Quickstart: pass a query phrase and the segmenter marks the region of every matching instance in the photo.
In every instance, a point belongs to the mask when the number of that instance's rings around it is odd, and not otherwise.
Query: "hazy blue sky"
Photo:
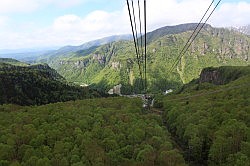
[[[0,49],[36,48],[45,47],[71,45],[78,45],[91,40],[117,34],[131,33],[130,25],[126,5],[126,0],[0,0]],[[190,22],[198,22],[212,0],[147,0],[148,16],[148,31],[164,26]],[[221,4],[217,9],[208,22],[214,26],[220,27],[235,26],[240,26],[250,24],[250,0],[222,0]]]

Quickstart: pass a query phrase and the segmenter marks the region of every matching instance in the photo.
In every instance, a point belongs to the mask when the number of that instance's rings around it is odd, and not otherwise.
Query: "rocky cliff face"
[[[221,85],[224,84],[222,79],[221,78],[221,74],[219,70],[215,68],[210,68],[202,70],[202,71],[200,75],[199,83],[203,83],[205,82],[212,83],[217,85]]]
[[[93,60],[94,60],[98,61],[99,64],[105,64],[106,60],[106,56],[104,55],[98,54],[94,54],[93,56]]]
[[[225,29],[221,28],[214,28],[208,27],[202,35],[207,34],[207,35],[212,37],[212,38],[208,40],[204,38],[201,38],[193,42],[190,48],[190,52],[193,53],[198,53],[201,55],[205,55],[206,53],[210,53],[217,54],[219,59],[229,58],[230,59],[237,58],[246,61],[248,61],[250,56],[249,38],[245,36],[244,37],[239,33],[235,31]]]
[[[224,67],[214,68],[210,67],[210,68],[203,69],[200,75],[199,82],[200,83],[208,82],[216,85],[221,85],[226,84],[239,78],[243,76],[248,75],[250,74],[250,66],[243,67],[231,66],[222,66]]]

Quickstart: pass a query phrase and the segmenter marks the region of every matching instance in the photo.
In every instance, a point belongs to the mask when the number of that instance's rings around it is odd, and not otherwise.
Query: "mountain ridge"
[[[152,31],[147,33],[147,40],[150,42],[154,41],[153,40],[167,35],[176,34],[182,33],[188,31],[194,30],[197,26],[200,28],[202,26],[204,26],[203,29],[207,29],[212,27],[211,25],[207,24],[203,25],[203,24],[198,25],[198,23],[185,23],[187,24],[182,24],[171,26],[165,26]]]
[[[112,35],[114,36],[103,37],[105,38],[98,39],[84,43],[84,44],[77,46],[66,46],[62,47],[57,50],[51,51],[45,54],[41,55],[38,59],[38,61],[48,62],[50,60],[54,58],[61,57],[65,57],[69,56],[74,53],[83,50],[85,50],[97,47],[111,42],[118,41],[127,40],[131,40],[132,38],[132,36],[130,35]]]
[[[30,65],[24,62],[22,62],[12,58],[0,58],[0,63],[4,63],[13,65],[22,66],[27,66]]]
[[[192,32],[189,26],[182,24],[176,34],[169,34],[169,27],[165,27],[166,30],[163,29],[150,32],[153,37],[156,33],[157,38],[150,40],[147,47],[148,74],[150,92],[151,91],[157,92],[172,88],[175,89],[185,83],[187,83],[193,79],[198,77],[203,68],[214,66],[237,65],[249,65],[250,50],[249,45],[250,41],[249,37],[241,33],[223,28],[214,28],[207,24],[190,47],[185,55],[172,73],[167,73],[178,55],[184,44],[188,39]],[[139,72],[136,62],[134,47],[132,41],[119,41],[110,43],[88,50],[77,52],[68,57],[51,59],[49,64],[68,80],[74,82],[81,82],[87,84],[91,84],[107,91],[115,85],[122,84],[122,93],[127,93],[132,91],[139,92],[140,87]],[[194,28],[198,25],[195,23],[193,24],[187,24]],[[185,27],[187,27],[185,32]]]
[[[40,64],[25,66],[17,66],[5,63],[0,63],[0,104],[9,104],[9,103],[21,105],[40,105],[58,102],[97,97],[101,96],[97,92],[86,87],[85,88],[68,84],[64,78],[46,64]]]

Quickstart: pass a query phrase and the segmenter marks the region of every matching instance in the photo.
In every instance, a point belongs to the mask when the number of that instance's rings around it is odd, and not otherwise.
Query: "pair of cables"
[[[210,13],[206,19],[204,23],[202,23],[202,22],[206,15],[207,17],[208,12],[212,6],[215,0],[213,0],[209,6],[205,13],[198,24],[197,25],[195,29],[184,46],[180,53],[173,64],[170,70],[170,74],[176,66],[180,61],[181,59],[185,54],[189,48],[200,32],[206,24],[209,19],[222,0],[219,0],[218,2]]]
[[[135,7],[134,2],[133,0],[130,2],[127,0],[127,4],[129,15],[132,32],[135,49],[137,62],[139,68],[139,72],[142,88],[143,86],[146,93],[147,87],[147,81],[146,72],[147,66],[146,47],[146,30],[147,32],[146,25],[146,0],[144,0],[144,42],[144,49],[143,46],[143,41],[142,28],[141,9],[140,0],[138,0],[138,4],[137,2],[138,8],[138,19],[136,19]],[[137,24],[139,20],[139,34],[138,36]],[[143,71],[144,73],[144,79],[143,78]],[[144,81],[144,83],[143,84],[143,79]],[[143,63],[144,60],[144,65]]]

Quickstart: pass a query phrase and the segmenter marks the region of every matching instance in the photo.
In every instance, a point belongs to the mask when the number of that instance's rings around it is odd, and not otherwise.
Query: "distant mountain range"
[[[179,34],[187,31],[191,31],[195,29],[196,28],[198,24],[196,23],[186,23],[188,24],[183,24],[172,26],[166,26],[155,30],[151,32],[147,33],[147,41],[150,42],[163,36],[175,34]],[[204,27],[205,29],[209,27],[211,28],[212,27],[208,24],[205,24]],[[198,27],[200,27],[204,24],[200,24],[200,26]]]
[[[168,26],[157,29],[147,34],[147,57],[148,67],[147,74],[149,91],[156,92],[161,92],[167,89],[175,89],[181,86],[182,84],[187,83],[193,79],[198,78],[200,73],[203,68],[230,65],[234,66],[249,65],[250,51],[249,42],[250,44],[250,36],[242,34],[243,30],[239,30],[223,28],[215,28],[208,24],[205,25],[203,29],[182,58],[172,73],[168,72],[191,34],[197,25],[197,23],[190,23],[173,26]],[[81,85],[87,84],[106,91],[106,92],[115,85],[122,84],[122,93],[140,92],[142,85],[139,78],[139,71],[136,59],[134,45],[130,35],[124,35],[120,36],[113,36],[89,42],[79,46],[66,46],[54,51],[51,51],[34,58],[34,61],[40,63],[47,63],[69,81]],[[247,28],[245,28],[245,33]]]
[[[113,42],[118,41],[127,40],[131,40],[132,38],[132,36],[130,35],[113,35],[115,36],[104,37],[106,38],[99,39],[85,43],[79,46],[65,46],[57,50],[51,51],[48,52],[39,56],[39,61],[45,62],[52,59],[56,57],[65,57],[69,56],[74,53],[78,51],[85,50],[92,48],[95,48],[102,45]]]
[[[15,50],[12,52],[13,51],[8,51],[4,53],[4,51],[2,52],[0,52],[0,58],[11,58],[26,62],[31,63],[35,61],[38,57],[48,52],[50,50],[36,51],[34,49],[34,52],[25,52],[25,49],[23,53],[21,49],[20,51],[19,49],[20,52],[18,52],[18,50]]]
[[[55,47],[40,49],[18,49],[12,50],[8,49],[0,50],[0,58],[13,58],[22,61],[30,63],[37,61],[37,59],[41,60],[48,59],[51,57],[64,56],[68,56],[69,53],[76,52],[76,51],[88,49],[92,47],[95,47],[106,44],[111,42],[123,40],[130,40],[132,39],[132,35],[113,35],[115,36],[111,36],[91,41],[83,44],[79,46],[65,46],[58,49]]]
[[[15,49],[0,49],[0,55],[8,54],[12,54],[27,53],[41,52],[44,51],[55,50],[59,48],[60,47],[42,47],[40,48],[31,48]]]
[[[179,87],[184,83],[187,83],[193,79],[198,77],[202,69],[211,66],[240,65],[249,65],[250,51],[249,45],[250,41],[250,37],[234,30],[230,30],[225,28],[215,28],[210,25],[206,24],[183,58],[181,60],[172,73],[169,73],[170,68],[196,26],[197,23],[183,24],[175,26],[168,26],[160,28],[147,34],[147,43],[148,47],[147,54],[148,67],[147,74],[149,91],[157,92],[172,88],[175,89]],[[85,47],[79,46],[78,49],[67,47],[61,49],[55,54],[50,54],[49,58],[43,57],[40,61],[48,64],[55,69],[69,81],[81,84],[87,84],[107,90],[117,84],[122,84],[122,93],[130,93],[134,91],[140,92],[141,86],[138,67],[136,59],[134,46],[132,40],[128,41],[122,41],[110,42],[101,46]]]
[[[62,53],[64,54],[70,52],[74,52],[82,50],[84,50],[88,49],[92,47],[99,46],[112,42],[124,40],[131,40],[132,38],[132,36],[130,35],[114,35],[116,36],[111,36],[100,39],[94,40],[83,44],[79,46],[67,46],[63,47],[56,51],[57,54]]]

